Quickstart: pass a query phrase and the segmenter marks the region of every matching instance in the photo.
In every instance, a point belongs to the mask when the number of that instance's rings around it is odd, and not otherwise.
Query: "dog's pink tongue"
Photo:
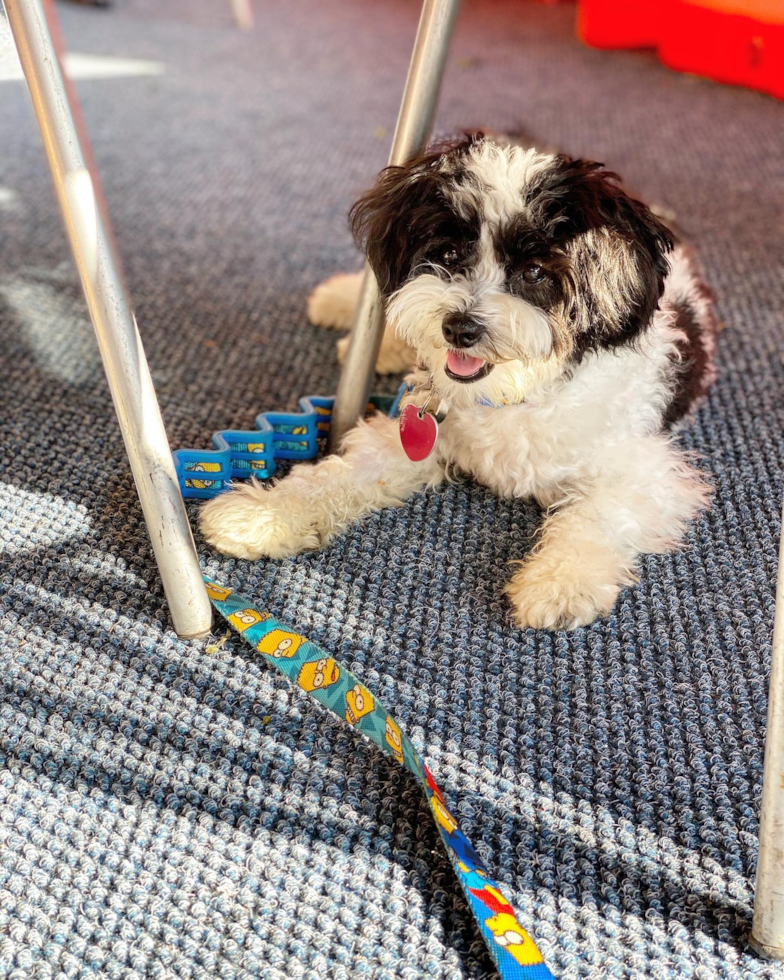
[[[485,363],[483,359],[463,354],[455,350],[449,350],[447,356],[447,365],[450,371],[454,374],[461,377],[469,377],[477,373]]]

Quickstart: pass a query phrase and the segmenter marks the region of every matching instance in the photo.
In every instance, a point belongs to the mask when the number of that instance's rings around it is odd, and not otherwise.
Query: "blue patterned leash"
[[[554,980],[533,939],[519,923],[513,908],[484,867],[476,850],[459,828],[427,766],[406,735],[376,697],[344,666],[330,657],[316,644],[283,625],[270,614],[256,609],[249,600],[205,576],[208,594],[216,609],[249,645],[266,656],[267,660],[292,682],[410,771],[421,784],[445,848],[486,944],[503,980]]]

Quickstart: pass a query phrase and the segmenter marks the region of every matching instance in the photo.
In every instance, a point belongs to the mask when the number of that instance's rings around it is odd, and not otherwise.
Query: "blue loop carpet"
[[[418,496],[401,509],[375,515],[325,551],[291,560],[250,563],[224,559],[200,545],[204,567],[316,640],[374,689],[425,753],[462,826],[519,910],[558,978],[742,980],[783,975],[748,951],[783,472],[784,107],[770,98],[668,72],[647,53],[602,53],[583,48],[572,35],[573,8],[465,0],[449,64],[437,127],[524,128],[543,141],[607,163],[640,195],[669,209],[698,247],[724,319],[719,383],[683,440],[701,456],[715,486],[715,501],[676,556],[649,558],[611,617],[574,633],[522,632],[510,625],[502,590],[510,560],[525,555],[541,517],[535,508],[463,483]],[[48,978],[476,980],[494,975],[416,784],[258,662],[235,636],[211,647],[174,636],[28,100],[0,19],[0,303],[2,411],[0,415],[0,978]],[[415,0],[263,0],[254,33],[234,29],[226,2],[119,0],[111,11],[60,6],[68,46],[81,57],[78,85],[172,446],[207,446],[213,430],[247,427],[260,410],[295,409],[298,397],[336,388],[335,335],[307,325],[304,298],[321,278],[359,265],[346,225],[346,210],[385,162],[418,14]]]

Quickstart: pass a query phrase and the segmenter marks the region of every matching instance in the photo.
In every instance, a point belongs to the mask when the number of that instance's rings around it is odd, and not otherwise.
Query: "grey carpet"
[[[517,905],[558,977],[773,978],[781,973],[748,952],[782,477],[782,179],[784,106],[767,97],[669,73],[647,54],[590,52],[571,37],[572,9],[465,0],[447,76],[438,126],[517,127],[618,169],[638,192],[671,208],[700,249],[724,318],[720,383],[683,441],[701,454],[716,486],[716,500],[678,556],[645,559],[640,580],[607,620],[572,634],[523,633],[509,625],[502,591],[509,559],[524,555],[539,519],[536,510],[464,484],[419,496],[401,510],[378,514],[321,554],[257,564],[222,559],[202,547],[204,566],[309,634],[375,688],[424,751],[466,830]],[[0,230],[2,627],[0,650],[0,976],[12,978],[478,978],[494,975],[414,784],[258,663],[235,637],[212,653],[173,634],[23,84],[0,82]],[[207,445],[212,430],[247,426],[260,410],[295,407],[297,396],[335,389],[334,336],[306,325],[303,300],[320,278],[358,263],[346,227],[346,209],[384,161],[417,17],[415,0],[263,0],[254,34],[239,34],[219,0],[120,0],[113,12],[61,7],[67,39],[78,53],[162,61],[164,74],[78,83],[173,447]]]

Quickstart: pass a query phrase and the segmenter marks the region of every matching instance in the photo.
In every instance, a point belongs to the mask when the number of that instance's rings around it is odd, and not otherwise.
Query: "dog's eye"
[[[441,256],[441,261],[444,266],[448,268],[452,267],[457,264],[460,258],[458,250],[452,247],[448,247],[443,252]]]
[[[525,283],[534,284],[541,282],[546,277],[547,273],[543,267],[537,263],[533,262],[525,266],[522,273]]]

